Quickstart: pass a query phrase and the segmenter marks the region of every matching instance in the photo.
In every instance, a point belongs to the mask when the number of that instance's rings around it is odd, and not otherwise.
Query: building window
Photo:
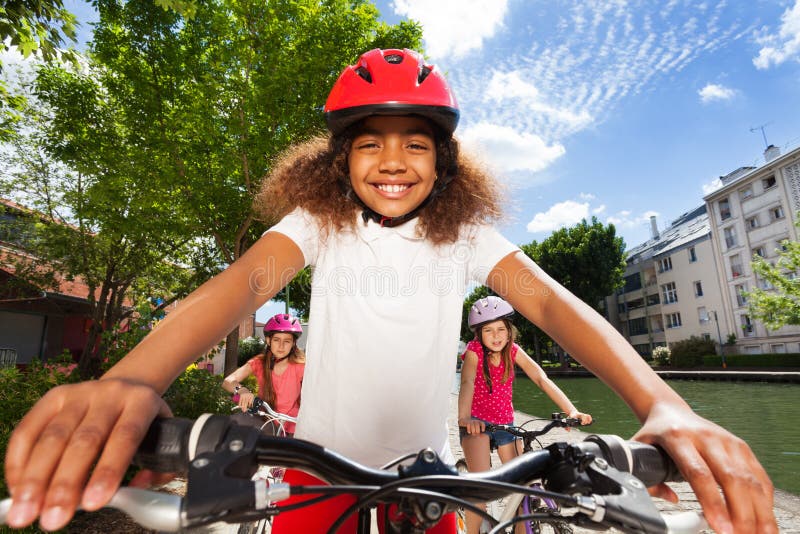
[[[678,301],[676,286],[674,282],[670,282],[661,286],[662,292],[662,302],[665,304],[673,303]]]
[[[750,337],[754,335],[754,328],[750,318],[748,314],[743,314],[740,318],[740,322],[744,337]]]
[[[637,290],[642,288],[642,282],[641,277],[638,272],[634,274],[625,277],[625,282],[623,292],[625,293]]]
[[[708,333],[703,333],[702,336],[703,339],[707,341],[710,341],[711,339],[711,335]]]
[[[638,309],[644,307],[644,299],[642,298],[638,298],[627,302],[627,306],[628,310],[633,310]]]
[[[754,229],[759,227],[759,223],[757,215],[747,219],[746,222],[746,227],[750,230]]]
[[[659,294],[657,293],[653,293],[655,294],[648,295],[646,299],[646,305],[650,306],[654,305],[658,305],[660,302]]]
[[[775,176],[770,176],[762,180],[763,190],[767,190],[775,186],[776,184],[776,180]]]
[[[724,229],[723,232],[725,240],[726,246],[728,249],[732,248],[736,246],[738,242],[736,236],[735,227],[731,226]]]
[[[718,204],[720,215],[721,220],[724,221],[730,218],[731,216],[730,204],[728,198],[726,198],[719,201]]]
[[[775,207],[770,210],[771,216],[773,220],[779,220],[784,218],[784,213],[781,205]]]
[[[703,295],[703,289],[701,281],[696,281],[692,284],[694,284],[694,289],[696,298],[697,297],[702,297]]]
[[[787,242],[789,241],[784,239],[777,242],[776,243],[777,247],[776,248],[785,253],[788,249]]]
[[[748,186],[738,191],[740,192],[739,193],[740,200],[745,200],[753,196],[753,191],[752,186]]]
[[[756,256],[756,255],[762,258],[766,257],[766,253],[764,247],[760,246],[753,249],[753,255]]]
[[[659,273],[661,273],[672,270],[672,266],[671,257],[668,257],[658,260],[658,265]]]
[[[624,302],[618,304],[618,313],[622,313],[621,314],[626,312],[626,305]]]
[[[777,344],[771,344],[770,347],[770,351],[773,353],[786,353],[786,348],[785,344],[781,343]]]
[[[709,315],[705,307],[698,307],[697,309],[699,322],[702,324],[709,322]]]
[[[666,315],[666,323],[668,329],[677,328],[682,325],[681,320],[680,313],[672,313]]]
[[[743,269],[741,258],[739,254],[733,254],[729,259],[731,270],[731,274],[734,279],[744,274]]]
[[[690,247],[688,250],[689,257],[689,261],[690,263],[695,262],[697,261],[697,257],[695,247]]]
[[[767,280],[757,276],[756,281],[757,286],[761,289],[766,290],[774,289],[774,287],[772,283]]]
[[[736,284],[734,288],[737,304],[740,307],[747,305],[747,299],[745,293],[747,290],[746,284]]]
[[[634,319],[628,321],[628,330],[630,336],[643,335],[648,333],[647,325],[647,321],[645,317]]]

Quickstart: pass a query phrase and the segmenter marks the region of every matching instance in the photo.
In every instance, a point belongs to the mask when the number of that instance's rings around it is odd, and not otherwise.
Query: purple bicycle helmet
[[[264,335],[267,336],[274,333],[292,333],[297,339],[302,333],[302,328],[299,319],[288,314],[277,314],[268,320],[264,327]]]
[[[469,328],[474,331],[480,326],[485,323],[512,316],[514,314],[514,310],[510,304],[501,298],[496,296],[488,296],[488,297],[480,299],[474,303],[469,312],[468,321]]]

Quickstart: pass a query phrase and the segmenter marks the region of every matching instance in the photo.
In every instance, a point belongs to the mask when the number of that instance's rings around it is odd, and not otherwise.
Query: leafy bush
[[[740,354],[726,355],[726,362],[728,367],[766,367],[789,368],[800,368],[800,353],[768,353],[766,354]],[[722,360],[721,356],[713,355],[708,355],[703,358],[704,366],[711,367],[722,367]]]
[[[665,366],[670,365],[671,361],[671,351],[669,347],[665,346],[658,346],[653,349],[652,354],[654,360],[657,365],[661,366]]]
[[[671,352],[671,364],[676,367],[683,368],[703,366],[703,356],[716,353],[716,347],[714,342],[697,336],[691,336],[693,337],[673,343],[670,348]]]
[[[163,397],[176,417],[196,418],[205,413],[217,413],[226,415],[230,414],[233,407],[229,393],[221,388],[222,376],[214,375],[203,369],[199,369],[196,365],[192,365],[172,384]]]
[[[263,351],[265,346],[264,341],[257,337],[247,337],[249,338],[239,340],[239,347],[237,360],[239,368],[242,366],[248,361],[255,356]]]
[[[55,361],[44,364],[36,360],[23,371],[15,367],[0,369],[0,457],[4,458],[11,433],[22,418],[39,399],[50,389],[61,384],[76,382],[78,376],[70,356],[68,362],[60,358]],[[8,495],[4,477],[0,477],[0,495]]]

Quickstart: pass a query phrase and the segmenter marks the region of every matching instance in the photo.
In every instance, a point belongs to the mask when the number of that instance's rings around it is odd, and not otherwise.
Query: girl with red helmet
[[[232,393],[241,410],[245,411],[251,407],[256,395],[241,383],[250,375],[255,375],[258,385],[258,395],[276,411],[293,417],[297,416],[300,407],[301,389],[305,367],[305,354],[297,345],[297,340],[302,334],[302,328],[299,319],[288,314],[277,314],[269,319],[264,327],[265,343],[264,351],[224,379],[221,387]],[[296,423],[286,422],[284,427],[288,435],[293,435]]]
[[[534,361],[514,342],[515,330],[511,321],[514,310],[505,300],[495,296],[489,296],[476,301],[470,309],[468,324],[476,337],[468,343],[464,352],[458,403],[458,420],[462,447],[469,472],[490,470],[490,440],[496,443],[498,454],[503,464],[519,455],[517,440],[512,434],[504,431],[486,432],[485,424],[514,424],[512,392],[515,363],[568,417],[580,419],[581,424],[589,424],[592,420],[591,415],[580,412],[558,386],[550,380],[540,366]],[[482,517],[470,512],[466,512],[467,533],[478,532],[482,521]]]
[[[487,285],[621,395],[643,424],[636,439],[664,446],[693,486],[713,529],[723,532],[778,532],[772,508],[772,483],[745,442],[696,414],[647,364],[608,322],[542,271],[535,263],[494,229],[502,208],[498,184],[482,167],[460,153],[452,135],[458,119],[458,106],[440,70],[411,50],[372,50],[345,69],[330,94],[324,110],[331,135],[297,145],[277,162],[257,199],[256,208],[265,218],[281,220],[227,269],[197,289],[147,337],[98,381],[57,387],[33,408],[13,433],[6,457],[6,477],[14,500],[7,516],[10,525],[24,527],[41,514],[40,524],[49,530],[64,527],[80,503],[86,510],[96,510],[110,500],[148,423],[158,413],[169,413],[160,396],[186,365],[224,337],[232,325],[271,299],[304,266],[313,265],[307,361],[296,434],[374,467],[429,446],[451,462],[447,421],[464,294],[470,282]],[[331,522],[316,510],[278,515],[273,532],[324,532]],[[668,487],[654,488],[660,495],[678,498]]]

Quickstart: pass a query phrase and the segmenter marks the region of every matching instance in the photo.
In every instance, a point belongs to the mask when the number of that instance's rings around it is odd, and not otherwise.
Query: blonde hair
[[[336,136],[319,136],[291,147],[277,159],[255,199],[254,208],[257,218],[272,224],[297,207],[303,208],[317,218],[326,232],[337,232],[354,227],[362,207],[352,190],[347,162],[353,139],[359,130],[357,125]],[[438,177],[453,177],[446,188],[431,202],[420,210],[418,231],[436,245],[455,242],[464,225],[496,222],[502,214],[500,205],[503,200],[499,183],[475,160],[461,153],[456,139],[439,133],[436,137],[437,162],[436,169]]]

